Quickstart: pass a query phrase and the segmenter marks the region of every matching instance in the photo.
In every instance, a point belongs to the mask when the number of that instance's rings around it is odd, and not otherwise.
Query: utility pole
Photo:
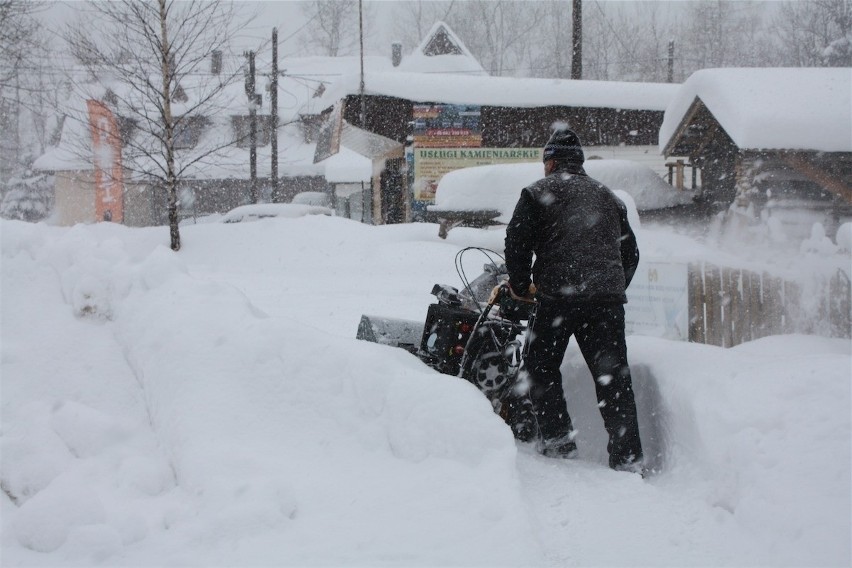
[[[572,55],[571,78],[577,80],[582,79],[582,0],[573,0],[572,15]]]
[[[272,75],[270,87],[271,121],[270,127],[271,145],[271,170],[272,202],[281,202],[278,184],[278,137],[277,133],[278,121],[278,31],[276,26],[272,30]]]
[[[674,63],[675,41],[670,39],[668,46],[668,64],[667,83],[674,83]]]
[[[363,0],[359,0],[359,27],[360,49],[360,103],[361,107],[360,112],[360,126],[362,129],[366,129],[366,123],[365,125],[366,115],[365,88],[364,69],[364,49],[363,26]]]
[[[249,61],[249,71],[246,80],[246,93],[248,97],[250,128],[249,136],[250,158],[250,201],[255,205],[258,201],[257,178],[257,153],[256,149],[257,139],[257,98],[255,90],[255,55],[254,51],[247,51],[246,55]]]

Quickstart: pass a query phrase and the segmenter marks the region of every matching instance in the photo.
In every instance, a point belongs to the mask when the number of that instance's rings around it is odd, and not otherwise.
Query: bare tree
[[[311,46],[322,55],[333,56],[351,55],[356,52],[359,45],[359,0],[315,0],[302,4],[301,8],[304,16],[308,19],[307,27],[303,37],[306,44]],[[362,6],[364,11],[364,36],[369,38],[373,20],[372,5],[366,4]]]
[[[0,157],[0,192],[5,196],[14,185],[25,200],[28,187],[22,186],[22,180],[34,178],[29,172],[34,159],[43,153],[46,145],[55,134],[58,124],[55,111],[58,91],[63,86],[49,70],[46,55],[49,42],[38,19],[38,14],[47,7],[44,3],[22,0],[0,0]]]
[[[852,40],[852,0],[808,0],[807,1],[785,2],[779,5],[778,12],[772,20],[771,28],[775,36],[775,47],[785,63],[794,66],[808,67],[825,65],[838,66],[852,66],[852,51],[848,48]]]
[[[197,0],[124,0],[90,3],[89,25],[69,25],[64,35],[76,59],[89,65],[90,82],[77,82],[77,90],[96,92],[119,113],[125,128],[123,155],[125,169],[163,189],[165,194],[172,250],[180,250],[178,188],[190,169],[221,149],[235,142],[227,136],[187,150],[179,140],[202,129],[211,116],[221,113],[233,95],[228,89],[242,73],[242,68],[233,65],[211,74],[211,55],[226,52],[237,31],[248,23],[236,13],[232,2]],[[99,36],[91,33],[91,21],[98,21]]]
[[[563,3],[555,0],[529,2],[514,0],[493,0],[435,1],[416,0],[401,2],[395,5],[394,29],[405,48],[412,48],[418,44],[436,21],[444,21],[456,32],[473,55],[491,75],[525,75],[534,74],[536,43],[543,35],[537,29],[545,14],[546,7],[555,7]]]
[[[413,50],[423,40],[425,35],[437,21],[448,21],[456,5],[455,0],[411,0],[402,2],[396,2],[393,6],[393,28],[396,35],[395,39],[399,40],[407,51]]]
[[[4,158],[0,167],[4,183],[12,168],[19,162],[21,146],[21,114],[29,87],[28,80],[31,75],[26,71],[39,59],[34,51],[41,48],[37,41],[39,26],[34,16],[40,5],[22,0],[0,0],[0,129],[2,136],[0,143]]]
[[[16,78],[24,66],[32,62],[32,50],[39,47],[37,32],[39,28],[38,20],[33,16],[45,6],[41,3],[24,0],[0,0],[0,66],[0,87],[6,87],[13,86]]]
[[[606,13],[600,3],[594,1],[584,10],[583,19],[583,44],[583,62],[584,78],[595,80],[611,80],[618,79],[615,66],[617,62],[618,44],[620,36],[614,25],[610,16]]]
[[[511,0],[470,0],[457,4],[448,22],[461,37],[467,46],[480,63],[491,75],[500,76],[526,73],[531,50],[540,36],[537,29],[545,4],[540,2],[519,2]]]
[[[572,22],[571,3],[566,1],[548,0],[539,7],[539,20],[532,33],[535,37],[530,49],[531,75],[541,77],[570,78],[571,74],[572,52]]]
[[[686,34],[682,35],[683,57],[688,60],[690,70],[714,67],[747,66],[757,66],[765,63],[761,59],[764,25],[756,3],[725,0],[716,0],[691,3],[684,28]]]

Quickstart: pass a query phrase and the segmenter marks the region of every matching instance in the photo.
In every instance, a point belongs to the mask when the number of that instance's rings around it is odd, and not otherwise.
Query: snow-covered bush
[[[852,222],[847,222],[840,226],[837,231],[835,240],[836,244],[841,251],[852,252]]]
[[[830,255],[836,253],[838,247],[826,235],[825,229],[821,223],[815,223],[812,227],[810,237],[802,242],[799,249],[803,253],[809,253],[823,255]]]
[[[12,178],[3,190],[3,198],[0,204],[0,214],[3,218],[33,222],[37,222],[46,218],[51,213],[53,206],[53,194],[54,178],[45,174],[32,175],[31,171],[27,172],[28,176],[23,178]]]

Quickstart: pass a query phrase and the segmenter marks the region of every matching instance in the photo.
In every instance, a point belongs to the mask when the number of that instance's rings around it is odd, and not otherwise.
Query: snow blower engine
[[[502,257],[492,250],[471,247],[460,250],[456,257],[456,269],[463,283],[463,290],[444,284],[435,284],[431,292],[438,300],[428,307],[425,323],[415,321],[363,315],[355,338],[407,349],[428,365],[441,373],[460,377],[474,384],[490,401],[494,410],[511,427],[516,439],[530,441],[536,433],[535,422],[525,385],[519,381],[519,368],[525,352],[523,337],[535,314],[535,303],[515,300],[508,292],[507,273]],[[462,255],[471,250],[481,251],[489,260],[481,275],[468,282],[461,264]]]

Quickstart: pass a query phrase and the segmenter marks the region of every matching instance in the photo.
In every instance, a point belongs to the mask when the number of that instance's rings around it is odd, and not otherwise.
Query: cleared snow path
[[[529,444],[520,444],[517,466],[532,521],[550,566],[701,566],[713,566],[751,564],[757,560],[748,558],[729,512],[711,507],[697,497],[684,494],[670,483],[655,479],[643,480],[637,475],[611,471],[606,466],[581,459],[558,461],[538,456]]]

